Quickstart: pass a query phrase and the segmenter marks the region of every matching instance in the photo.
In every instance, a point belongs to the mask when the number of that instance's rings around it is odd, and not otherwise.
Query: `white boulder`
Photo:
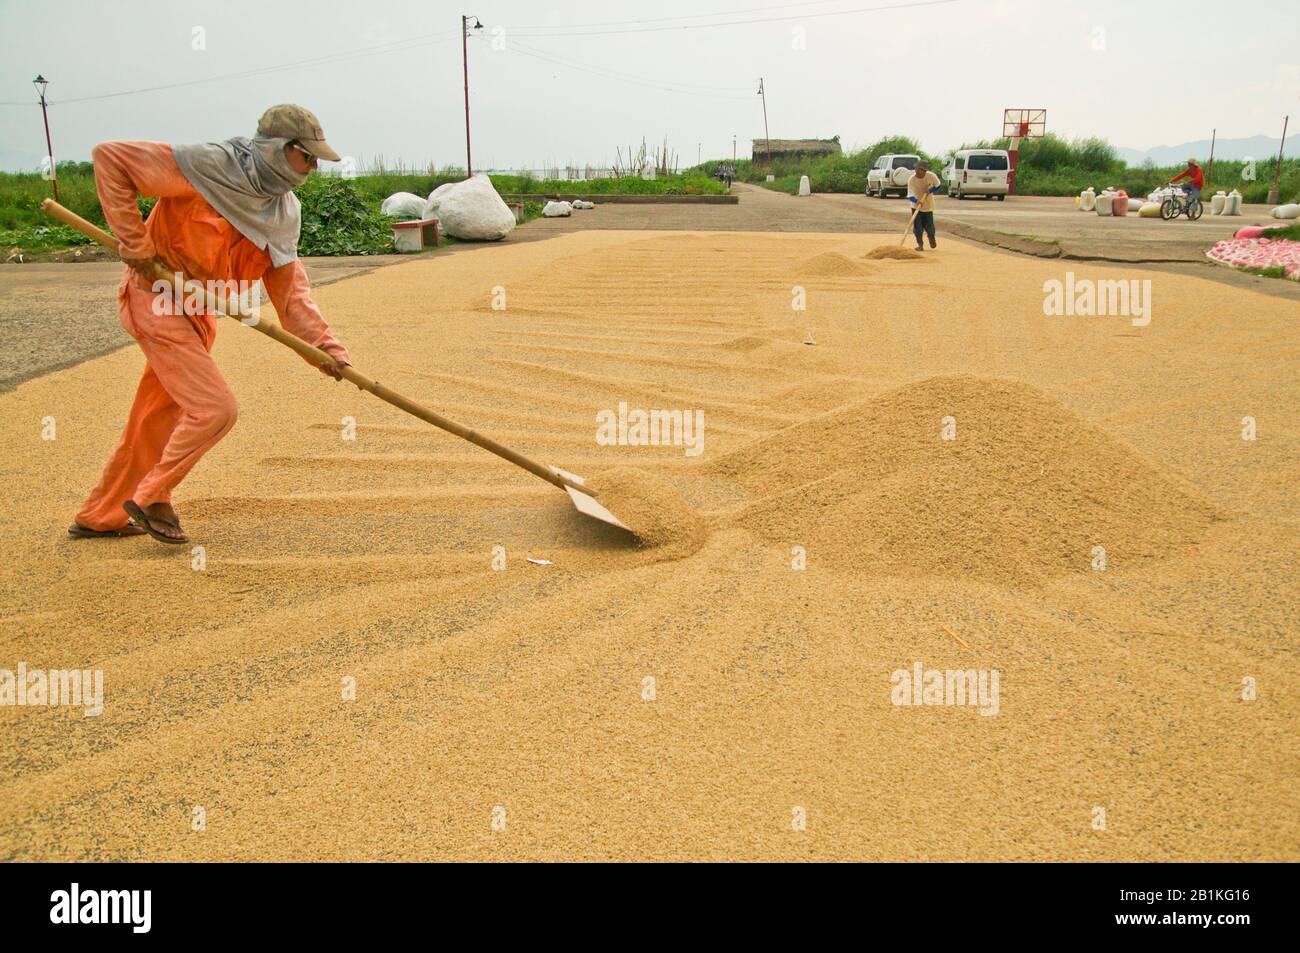
[[[503,238],[513,230],[516,224],[514,214],[496,191],[487,175],[480,173],[465,181],[436,189],[429,199],[438,198],[434,215],[439,219],[443,232],[458,239],[491,241]]]
[[[438,209],[442,200],[451,189],[462,183],[450,182],[439,186],[433,190],[423,204],[422,217],[427,219],[437,217]]]
[[[564,201],[548,201],[541,212],[544,217],[566,217],[572,214],[573,206],[570,202]]]
[[[811,194],[810,181],[808,175],[802,175],[800,181],[798,191],[798,196],[808,196]]]
[[[398,192],[386,198],[381,204],[381,213],[386,216],[394,217],[404,221],[417,220],[425,217],[423,213],[426,200],[417,195],[406,192]]]

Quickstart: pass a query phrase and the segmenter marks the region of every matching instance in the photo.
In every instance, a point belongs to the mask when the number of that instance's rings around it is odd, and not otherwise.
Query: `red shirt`
[[[1198,189],[1204,189],[1204,177],[1202,168],[1198,165],[1189,165],[1186,170],[1173,178],[1171,181],[1176,182],[1185,177],[1189,177],[1190,183]]]

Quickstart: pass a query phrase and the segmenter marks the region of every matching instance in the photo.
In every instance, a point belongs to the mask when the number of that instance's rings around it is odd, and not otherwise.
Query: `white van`
[[[944,177],[947,181],[948,196],[961,199],[971,195],[995,196],[999,200],[1004,200],[1009,190],[1010,157],[1006,150],[986,149],[965,149],[956,152],[944,172]]]

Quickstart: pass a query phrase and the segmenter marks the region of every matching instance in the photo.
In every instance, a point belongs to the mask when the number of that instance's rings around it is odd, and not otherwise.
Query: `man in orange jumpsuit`
[[[349,364],[347,350],[335,339],[311,297],[305,269],[296,255],[301,219],[294,188],[303,183],[320,158],[338,160],[312,112],[287,103],[267,110],[253,139],[237,137],[226,142],[179,146],[143,141],[105,142],[92,151],[97,189],[107,222],[118,238],[126,267],[118,291],[119,320],[143,351],[147,361],[122,439],[68,532],[76,538],[147,534],[165,543],[188,543],[171,502],[172,492],[204,454],[230,430],[236,420],[237,402],[211,355],[218,319],[203,308],[156,308],[154,265],[199,281],[254,281],[260,278],[286,330],[329,354],[335,361],[318,368],[338,381],[341,367]],[[158,197],[147,223],[141,219],[136,196]]]

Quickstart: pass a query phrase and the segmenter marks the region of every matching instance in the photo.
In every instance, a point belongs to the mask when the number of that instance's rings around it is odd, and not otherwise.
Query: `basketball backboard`
[[[1004,110],[1003,129],[1002,135],[1008,138],[1019,139],[1044,137],[1046,130],[1046,109],[1009,108]]]

